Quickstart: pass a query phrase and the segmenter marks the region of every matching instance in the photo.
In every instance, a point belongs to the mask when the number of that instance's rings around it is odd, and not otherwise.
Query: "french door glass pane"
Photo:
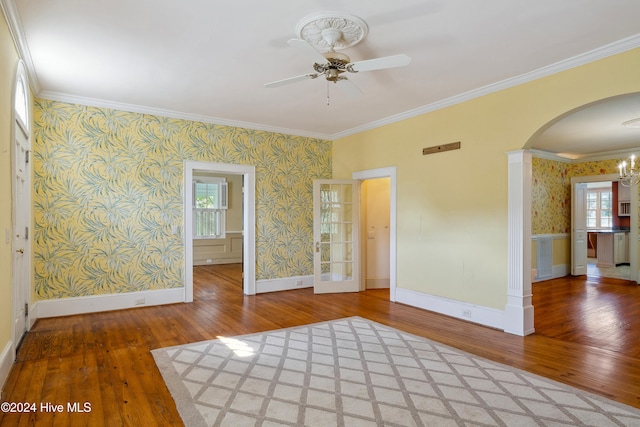
[[[320,188],[321,206],[320,222],[321,234],[320,238],[321,274],[321,281],[336,281],[351,280],[353,276],[353,197],[351,184],[321,184]]]

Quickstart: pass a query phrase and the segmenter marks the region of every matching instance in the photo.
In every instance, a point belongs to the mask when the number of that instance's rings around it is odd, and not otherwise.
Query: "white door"
[[[587,275],[587,245],[586,206],[587,183],[574,183],[572,190],[572,270],[571,275]]]
[[[13,261],[14,280],[13,284],[14,292],[14,310],[15,316],[14,321],[15,341],[16,347],[20,342],[27,329],[27,307],[29,295],[29,265],[30,261],[29,236],[29,224],[30,184],[28,139],[20,125],[16,125],[15,134],[13,162],[14,180],[13,186],[14,198]]]
[[[358,180],[314,180],[314,293],[356,292],[360,291],[359,268],[359,194]]]

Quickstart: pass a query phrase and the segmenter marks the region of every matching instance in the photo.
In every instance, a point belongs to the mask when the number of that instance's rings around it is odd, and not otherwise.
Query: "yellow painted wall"
[[[640,48],[443,109],[338,140],[334,144],[334,178],[350,177],[353,171],[397,165],[398,205],[398,221],[397,240],[398,260],[397,281],[398,287],[504,310],[507,293],[507,152],[523,148],[534,133],[551,120],[566,112],[585,104],[611,96],[640,91],[640,82],[637,71],[640,67]],[[422,156],[422,148],[461,140],[461,150]]]
[[[314,179],[332,177],[331,157],[332,143],[328,141],[154,116],[36,99],[33,148],[35,229],[34,234],[35,272],[34,287],[38,300],[181,287],[184,282],[184,242],[182,237],[171,233],[171,227],[183,225],[183,164],[185,160],[252,165],[256,167],[257,279],[265,279],[309,275],[313,272],[313,236],[312,183]]]
[[[15,73],[18,56],[5,20],[4,15],[0,21],[0,195],[2,202],[0,209],[0,353],[11,340],[12,289],[11,285],[12,269],[12,259],[11,240],[6,241],[6,234],[13,235],[12,229],[11,162],[12,95],[14,85]]]

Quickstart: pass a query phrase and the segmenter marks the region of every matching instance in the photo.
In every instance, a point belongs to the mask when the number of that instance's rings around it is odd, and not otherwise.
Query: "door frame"
[[[184,281],[184,302],[193,302],[193,195],[191,189],[194,171],[211,173],[232,174],[243,175],[243,197],[243,293],[247,295],[256,295],[256,251],[255,208],[255,166],[242,165],[186,160],[184,164],[184,183],[183,187],[184,197],[184,225],[183,229],[185,249]]]
[[[368,179],[386,178],[390,178],[390,229],[389,268],[390,278],[389,297],[392,302],[396,302],[397,274],[397,166],[390,166],[388,167],[352,172],[352,178],[361,182]],[[364,284],[364,280],[366,280],[366,275],[360,274],[361,285],[360,290],[365,289]],[[360,215],[363,215],[362,209]],[[360,262],[361,265],[365,264]]]
[[[28,78],[24,62],[20,59],[16,65],[12,91],[11,114],[11,175],[12,179],[11,188],[12,193],[11,198],[12,221],[11,228],[12,278],[11,329],[12,354],[14,361],[21,341],[24,336],[30,329],[32,321],[27,309],[30,305],[32,269],[31,257],[32,252],[31,237],[33,233],[31,209],[31,169],[29,159],[26,164],[25,181],[26,194],[23,194],[24,206],[18,206],[16,202],[17,198],[15,181],[17,162],[16,144],[19,133],[23,135],[28,157],[31,152],[31,111],[32,105]],[[21,121],[16,112],[16,99],[19,79],[22,79],[25,86],[25,91],[27,111],[27,124]],[[24,312],[24,330],[22,336],[17,336],[15,319]],[[16,230],[17,226],[17,218],[28,218],[27,230],[21,231]],[[16,238],[23,233],[28,233],[21,245],[17,246]],[[23,250],[23,262],[19,263],[17,258],[18,246]],[[24,277],[16,272],[20,263],[23,267]],[[23,282],[19,281],[22,276]]]
[[[629,248],[630,270],[630,275],[629,280],[640,283],[638,272],[638,205],[639,199],[637,186],[633,186],[632,189],[635,188],[635,191],[630,191],[630,215]],[[618,181],[619,175],[614,173],[614,174],[593,175],[580,177],[571,177],[572,199],[572,205],[574,202],[574,197],[573,190],[575,183],[584,183],[610,181]],[[571,271],[574,271],[573,247],[572,249],[571,260]],[[571,228],[573,231],[573,214]]]

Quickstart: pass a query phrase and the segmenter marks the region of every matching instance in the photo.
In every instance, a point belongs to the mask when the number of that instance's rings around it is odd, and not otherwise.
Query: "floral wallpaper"
[[[38,99],[35,103],[33,156],[34,160],[34,215],[35,291],[37,299],[47,299],[183,287],[184,244],[182,236],[171,234],[171,226],[183,226],[183,163],[186,159],[233,164],[250,164],[256,166],[257,278],[263,279],[313,274],[313,233],[312,184],[314,179],[331,177],[331,159],[332,143],[328,141],[78,105]]]
[[[618,173],[618,160],[614,159],[576,163],[566,163],[533,157],[532,162],[532,234],[556,234],[569,233],[571,224],[571,178],[579,176],[589,176]]]
[[[532,234],[555,234],[568,233],[570,229],[571,190],[569,173],[571,164],[533,157],[532,162]]]

